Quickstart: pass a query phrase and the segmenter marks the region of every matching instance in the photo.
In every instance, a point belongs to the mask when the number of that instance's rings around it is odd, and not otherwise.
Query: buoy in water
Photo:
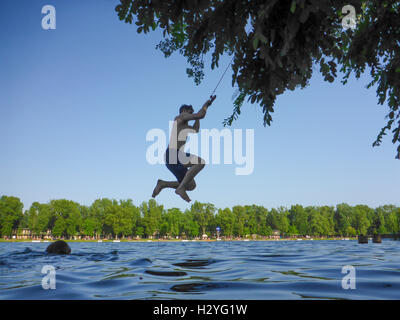
[[[360,235],[358,237],[358,243],[362,244],[366,244],[364,243],[368,244],[368,236]]]
[[[374,234],[373,237],[372,241],[374,242],[372,243],[381,243],[382,241],[381,236],[378,234]]]

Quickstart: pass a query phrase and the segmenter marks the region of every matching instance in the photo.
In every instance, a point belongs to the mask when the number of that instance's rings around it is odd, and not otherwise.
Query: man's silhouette
[[[196,184],[194,178],[205,166],[205,161],[200,157],[184,152],[184,147],[186,143],[188,133],[193,132],[199,133],[200,124],[199,120],[204,118],[208,108],[216,98],[216,95],[210,97],[199,111],[195,114],[192,105],[183,105],[180,107],[179,114],[174,120],[169,146],[168,147],[165,154],[166,167],[173,173],[177,180],[178,181],[164,181],[160,179],[158,180],[153,192],[152,197],[156,197],[164,188],[174,188],[176,194],[180,195],[185,201],[190,202],[191,200],[185,191],[191,191],[196,188]],[[188,122],[195,119],[194,125],[190,126]]]

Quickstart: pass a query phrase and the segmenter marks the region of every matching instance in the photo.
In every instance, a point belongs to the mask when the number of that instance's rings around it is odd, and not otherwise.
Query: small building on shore
[[[30,239],[32,235],[31,230],[27,228],[24,228],[20,229],[14,229],[12,233],[12,239],[18,239],[23,240]]]

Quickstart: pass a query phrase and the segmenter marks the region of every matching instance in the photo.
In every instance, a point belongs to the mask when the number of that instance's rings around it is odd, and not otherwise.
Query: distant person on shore
[[[196,188],[196,184],[194,178],[205,166],[205,161],[200,157],[184,152],[184,146],[185,146],[188,134],[192,132],[198,133],[200,128],[200,122],[199,120],[205,117],[208,107],[212,104],[216,97],[215,95],[210,97],[198,112],[194,114],[194,108],[190,105],[182,105],[179,111],[179,115],[175,117],[170,138],[170,142],[165,154],[166,167],[173,173],[177,180],[178,181],[166,181],[159,179],[152,195],[153,198],[157,196],[164,188],[173,188],[178,195],[187,202],[191,202],[191,200],[185,191],[191,191]],[[195,119],[193,126],[190,126],[188,122]]]

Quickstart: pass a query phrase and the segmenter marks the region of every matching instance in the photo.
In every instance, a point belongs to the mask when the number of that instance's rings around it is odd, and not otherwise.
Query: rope
[[[233,56],[225,71],[219,81],[217,85],[211,95],[212,97],[218,87],[223,78],[224,78],[225,74],[226,73],[234,58],[234,56]]]

